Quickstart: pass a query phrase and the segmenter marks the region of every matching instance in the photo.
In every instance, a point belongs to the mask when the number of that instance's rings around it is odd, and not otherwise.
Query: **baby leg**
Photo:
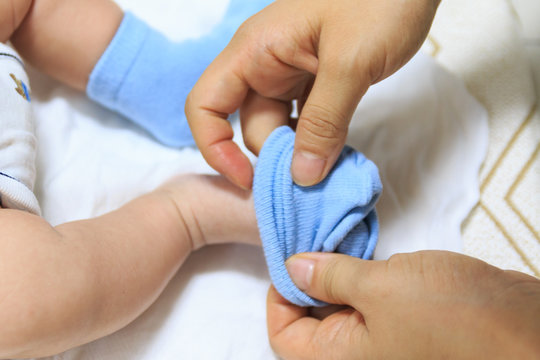
[[[160,190],[170,194],[175,201],[185,221],[194,250],[206,245],[226,243],[242,243],[256,245],[260,245],[259,233],[257,227],[254,206],[251,191],[245,191],[235,186],[222,176],[200,175],[189,175],[180,177],[180,182],[188,182],[190,186],[178,186],[177,180],[163,186]]]
[[[258,235],[251,195],[235,187],[220,177],[188,176],[179,178],[151,193],[138,198],[115,211],[96,218],[68,223],[53,227],[37,216],[22,211],[0,209],[0,228],[3,234],[0,240],[0,339],[0,357],[30,357],[51,355],[109,334],[125,326],[143,312],[158,296],[191,251],[207,244],[231,242],[258,243]]]

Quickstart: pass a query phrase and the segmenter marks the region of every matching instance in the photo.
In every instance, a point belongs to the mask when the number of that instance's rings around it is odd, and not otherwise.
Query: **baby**
[[[208,244],[233,242],[257,244],[259,240],[251,194],[237,188],[221,177],[203,176],[182,176],[110,213],[92,219],[67,223],[52,228],[40,215],[40,207],[32,191],[35,175],[34,162],[36,143],[31,105],[32,97],[30,85],[20,55],[3,42],[10,41],[22,56],[40,70],[66,84],[89,93],[101,104],[126,115],[164,144],[177,146],[192,143],[183,114],[184,94],[227,42],[244,19],[266,5],[264,1],[253,1],[241,9],[234,0],[228,12],[235,11],[215,31],[202,38],[177,44],[172,43],[131,14],[126,14],[111,0],[1,0],[0,6],[0,227],[2,231],[0,250],[0,358],[38,357],[51,355],[109,334],[131,322],[155,300],[190,252]],[[157,89],[156,97],[165,101],[158,103],[136,97],[149,89]],[[113,83],[119,75],[127,84]],[[168,85],[158,81],[169,77]],[[182,83],[172,86],[180,76]]]
[[[108,214],[92,219],[67,223],[52,228],[41,216],[39,204],[32,191],[35,176],[34,159],[36,143],[31,105],[32,93],[20,54],[37,68],[66,84],[87,92],[90,98],[141,126],[158,141],[169,146],[184,146],[194,143],[182,109],[191,88],[214,57],[224,48],[237,27],[250,15],[267,5],[268,0],[232,0],[221,24],[202,38],[173,43],[130,13],[125,14],[112,0],[4,0],[0,6],[0,41],[10,40],[19,53],[0,43],[0,228],[2,232],[0,251],[0,357],[31,357],[51,355],[109,334],[131,322],[154,301],[191,251],[208,244],[232,242],[257,244],[260,233],[271,278],[278,291],[290,301],[301,306],[326,306],[297,289],[285,269],[285,260],[295,253],[309,251],[336,251],[367,259],[372,256],[379,231],[374,206],[382,187],[376,166],[351,148],[344,149],[328,177],[318,185],[306,189],[293,183],[290,171],[295,134],[291,128],[263,129],[251,149],[260,155],[254,178],[253,193],[239,189],[221,177],[193,176],[180,177]]]

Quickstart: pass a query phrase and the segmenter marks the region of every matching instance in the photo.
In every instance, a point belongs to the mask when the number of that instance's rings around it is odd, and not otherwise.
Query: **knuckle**
[[[260,33],[258,26],[257,14],[254,14],[248,18],[238,27],[234,36],[234,40],[241,39],[249,38],[253,38],[255,35],[255,33]]]
[[[323,106],[312,104],[309,106],[305,106],[302,113],[301,121],[299,122],[299,126],[310,136],[317,139],[325,139],[332,140],[341,138],[346,132],[346,128],[341,125],[348,123],[344,115],[338,111],[328,106]]]
[[[388,266],[394,266],[395,264],[399,264],[403,262],[405,257],[405,255],[401,253],[396,253],[398,254],[392,254],[388,259]]]
[[[422,262],[418,255],[415,253],[399,253],[393,255],[387,260],[386,265],[386,273],[391,277],[405,277],[409,279],[413,275],[411,274],[423,273]]]
[[[339,278],[338,262],[332,259],[327,265],[322,275],[322,280],[323,290],[331,301],[339,303],[340,301],[338,285],[340,283]]]

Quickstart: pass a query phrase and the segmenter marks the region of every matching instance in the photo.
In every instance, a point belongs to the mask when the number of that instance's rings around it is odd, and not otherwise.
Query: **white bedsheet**
[[[445,71],[427,56],[419,55],[395,75],[370,89],[356,112],[350,132],[349,143],[365,153],[379,165],[385,188],[378,207],[381,223],[381,237],[375,257],[386,258],[393,253],[427,249],[461,250],[460,225],[478,198],[478,171],[485,154],[487,143],[487,118],[484,110],[467,92],[462,82]],[[213,173],[197,150],[191,148],[179,150],[164,147],[155,142],[145,133],[118,116],[88,101],[84,96],[30,70],[39,144],[36,192],[46,219],[55,224],[102,214],[155,187],[174,175],[187,172]],[[266,336],[265,298],[269,280],[261,249],[249,246],[223,245],[204,249],[192,254],[157,301],[139,318],[125,328],[111,335],[54,357],[58,359],[274,359]],[[176,40],[200,34],[219,21],[228,0],[211,0],[201,3],[182,0],[128,1],[118,1]]]

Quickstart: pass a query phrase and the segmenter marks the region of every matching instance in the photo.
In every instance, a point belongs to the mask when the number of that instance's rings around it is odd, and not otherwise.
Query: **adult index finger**
[[[196,143],[205,159],[210,166],[237,185],[245,189],[251,188],[253,175],[253,169],[248,158],[232,140],[234,134],[227,117],[236,111],[244,100],[250,87],[243,79],[239,70],[240,62],[230,49],[226,48],[210,65],[203,74],[188,96],[185,107],[185,113]]]

